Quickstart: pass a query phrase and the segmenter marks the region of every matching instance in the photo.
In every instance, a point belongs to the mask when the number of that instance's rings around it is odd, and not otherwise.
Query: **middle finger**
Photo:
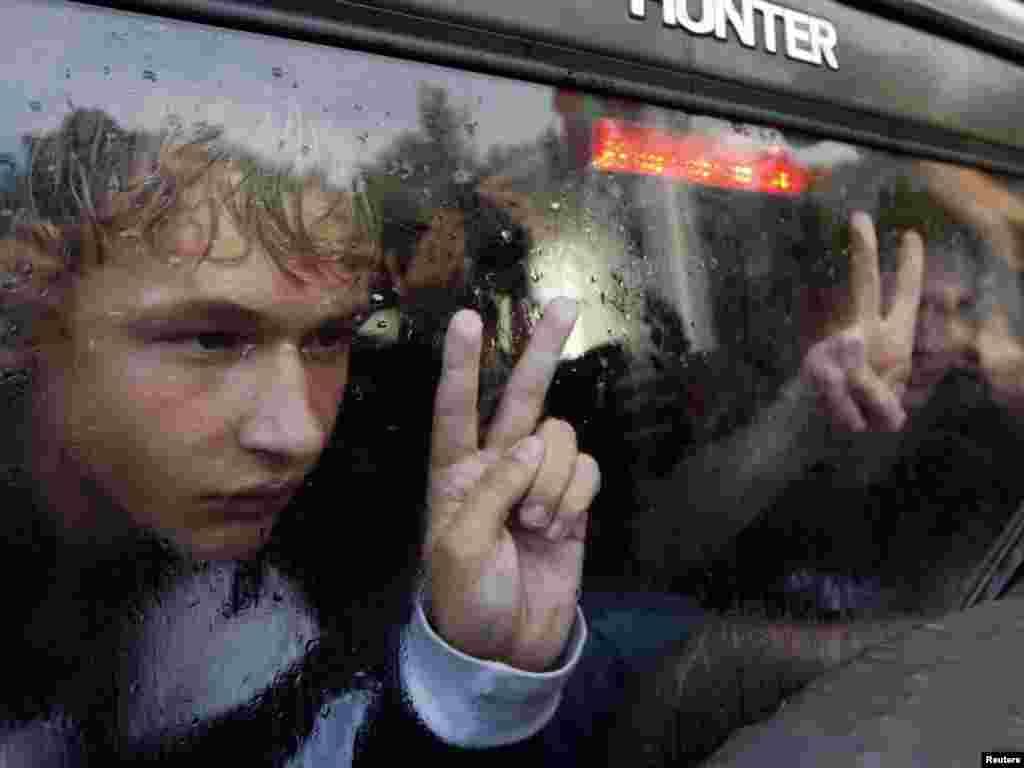
[[[561,357],[561,352],[577,318],[578,304],[569,298],[556,298],[549,303],[509,381],[485,441],[485,448],[500,452],[507,450],[520,439],[532,433],[542,411],[545,398],[553,376]]]

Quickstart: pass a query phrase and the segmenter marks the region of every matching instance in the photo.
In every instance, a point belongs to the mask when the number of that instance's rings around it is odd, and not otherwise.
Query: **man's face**
[[[952,369],[967,364],[967,351],[971,335],[969,313],[976,301],[976,296],[968,281],[955,270],[948,267],[945,260],[932,251],[928,257],[915,329],[911,374],[903,400],[905,406],[912,408],[923,406],[929,399],[935,387]]]
[[[70,293],[70,335],[43,348],[33,416],[34,438],[31,460],[36,481],[66,528],[116,532],[126,526],[156,531],[199,559],[243,558],[256,553],[299,484],[318,459],[333,428],[345,388],[354,317],[365,308],[365,284],[340,270],[302,285],[289,278],[256,246],[240,264],[217,263],[218,259],[242,252],[241,239],[226,214],[209,257],[196,266],[193,257],[207,246],[182,226],[167,262],[150,256],[117,256],[77,281]]]

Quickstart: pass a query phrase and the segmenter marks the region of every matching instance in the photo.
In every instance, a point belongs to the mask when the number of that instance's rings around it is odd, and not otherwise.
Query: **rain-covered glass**
[[[234,716],[299,658],[326,672],[327,690],[355,689],[380,649],[357,639],[395,620],[381,596],[414,583],[433,400],[446,324],[460,307],[479,311],[485,330],[480,412],[488,420],[546,302],[561,295],[577,299],[581,310],[547,400],[547,415],[567,420],[602,468],[603,487],[590,512],[583,594],[678,593],[717,613],[825,620],[937,614],[1002,595],[1024,556],[1017,459],[1024,420],[1024,353],[1020,279],[1024,214],[1020,181],[772,128],[369,54],[55,2],[8,0],[0,33],[0,289],[4,492],[4,571],[14,625],[27,627],[11,652],[50,664],[18,685],[16,710],[25,722],[55,702],[62,716],[138,744]],[[253,468],[225,440],[258,454],[269,433],[234,431],[233,420],[259,394],[223,386],[241,359],[284,382],[295,370],[260,358],[262,341],[278,332],[210,297],[252,298],[276,268],[296,279],[259,295],[320,312],[324,322],[295,348],[314,371],[310,434],[295,437],[304,484],[265,525],[213,526],[219,492],[244,486]],[[338,289],[329,295],[309,289],[311,274]],[[216,673],[195,660],[216,658]]]

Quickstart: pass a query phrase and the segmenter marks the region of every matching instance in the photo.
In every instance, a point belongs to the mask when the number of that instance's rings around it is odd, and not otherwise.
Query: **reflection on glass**
[[[605,475],[592,515],[584,587],[591,592],[669,592],[697,597],[708,610],[780,619],[846,620],[939,613],[998,596],[1015,581],[1022,550],[1017,455],[1024,407],[1021,285],[1023,208],[1017,181],[757,126],[358,53],[83,8],[18,0],[6,9],[0,40],[10,78],[0,95],[0,361],[9,434],[2,467],[25,518],[9,514],[9,578],[29,585],[18,603],[33,656],[54,665],[53,686],[25,685],[26,720],[56,701],[74,720],[92,718],[134,747],[198,725],[196,743],[213,739],[260,691],[305,690],[278,674],[296,662],[319,672],[356,646],[311,700],[323,704],[380,659],[372,631],[401,620],[391,601],[414,577],[431,409],[444,330],[457,309],[471,306],[483,318],[485,347],[480,409],[488,419],[547,301],[572,296],[582,307],[548,400],[548,415],[569,420]],[[266,353],[275,339],[318,364],[315,394],[285,450],[273,428],[242,436],[287,458],[273,477],[250,475],[217,452],[216,428],[254,400],[285,413],[294,358]],[[251,525],[204,525],[234,491],[274,480],[298,495],[234,505]],[[189,657],[218,658],[225,646],[246,648],[213,684]],[[338,563],[397,536],[372,568],[338,576]],[[281,386],[262,393],[227,364],[245,360]],[[63,612],[82,615],[64,635],[85,647],[66,649],[49,635]],[[261,701],[247,735],[274,719],[271,697]],[[312,708],[289,725],[305,740],[313,730]],[[82,692],[96,688],[119,701],[112,713]],[[200,485],[214,498],[193,506],[182,489]],[[112,646],[126,652],[90,670],[91,657]],[[295,282],[268,270],[270,261],[299,271]],[[135,251],[159,258],[123,266]]]

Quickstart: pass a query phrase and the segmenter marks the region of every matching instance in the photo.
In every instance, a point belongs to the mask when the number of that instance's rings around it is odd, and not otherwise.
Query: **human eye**
[[[221,351],[235,348],[241,345],[241,340],[238,334],[214,331],[195,334],[191,341],[201,350],[210,352]]]
[[[304,352],[312,361],[329,363],[336,361],[344,356],[351,347],[355,334],[355,330],[352,322],[338,322],[325,325],[313,333],[304,345]]]
[[[246,334],[218,329],[193,329],[171,332],[157,339],[158,342],[186,356],[202,361],[219,361],[224,359],[244,356],[246,350],[254,346]]]

